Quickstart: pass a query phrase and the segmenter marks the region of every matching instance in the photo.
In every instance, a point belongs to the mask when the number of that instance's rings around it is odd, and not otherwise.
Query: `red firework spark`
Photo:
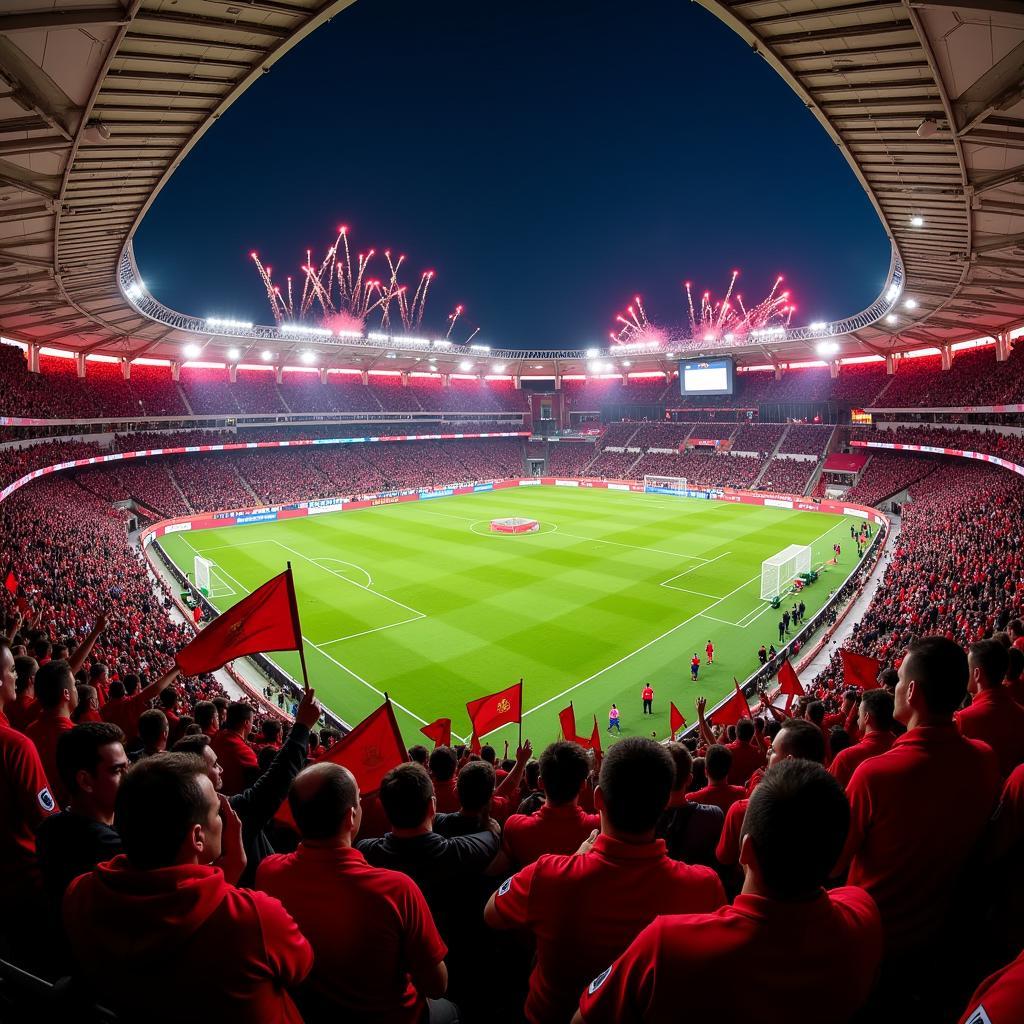
[[[373,249],[353,255],[350,248],[348,227],[342,224],[335,240],[319,263],[314,262],[311,248],[306,250],[305,260],[300,267],[302,288],[299,294],[290,274],[283,288],[274,282],[271,267],[263,264],[255,251],[250,254],[265,288],[276,323],[315,323],[340,333],[360,333],[369,326],[391,327],[400,324],[404,330],[415,331],[422,327],[427,297],[435,275],[433,269],[422,272],[413,293],[400,279],[406,255],[393,256],[391,250],[383,250],[386,271],[379,277],[373,275],[371,264],[378,253]],[[449,319],[448,338],[463,309],[461,305]]]
[[[776,278],[768,295],[752,306],[745,305],[742,295],[735,290],[740,271],[734,270],[731,276],[724,298],[716,300],[705,290],[695,302],[691,281],[684,282],[683,287],[687,300],[689,323],[685,338],[679,339],[708,342],[739,339],[761,330],[788,327],[796,308],[789,291],[779,291],[783,281],[782,274]],[[635,344],[644,342],[663,343],[669,340],[669,330],[650,323],[638,296],[625,312],[616,316],[616,325],[610,337],[614,342]]]

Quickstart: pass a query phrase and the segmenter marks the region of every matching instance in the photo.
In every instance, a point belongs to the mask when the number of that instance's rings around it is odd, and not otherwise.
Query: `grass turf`
[[[621,710],[622,735],[669,735],[669,700],[692,722],[697,694],[714,703],[757,667],[757,646],[777,642],[779,614],[759,598],[761,561],[793,543],[812,544],[814,568],[832,558],[832,544],[842,544],[842,555],[803,596],[810,612],[817,609],[854,569],[856,560],[846,517],[646,494],[533,486],[262,524],[171,534],[161,542],[178,567],[192,573],[196,553],[211,559],[231,593],[213,599],[222,611],[292,562],[311,682],[324,702],[352,725],[378,706],[387,690],[408,744],[423,741],[419,727],[441,716],[451,717],[456,735],[470,735],[465,702],[525,677],[523,732],[538,746],[558,737],[558,712],[573,700],[579,732],[589,735],[595,713],[603,730],[613,700]],[[543,524],[536,535],[490,535],[489,520],[507,516],[529,516]],[[641,688],[648,680],[655,689],[654,716],[641,716]],[[272,655],[296,679],[300,671],[296,652]],[[689,660],[696,651],[703,661],[697,685],[690,681]],[[492,734],[491,743],[516,745],[512,728]],[[704,665],[707,640],[715,644],[714,666]]]

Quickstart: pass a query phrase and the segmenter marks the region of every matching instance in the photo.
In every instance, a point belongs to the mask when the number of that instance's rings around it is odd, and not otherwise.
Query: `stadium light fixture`
[[[811,331],[824,331],[827,325],[825,322],[817,321],[813,322],[809,325]]]
[[[586,351],[586,355],[588,359],[595,359],[598,355],[598,348],[588,348]]]
[[[504,364],[495,364],[492,368],[493,373],[498,374],[502,374],[505,372],[506,368]]]
[[[459,367],[461,371],[466,372],[470,371],[473,367],[473,363],[469,360],[463,360],[459,363]]]
[[[907,298],[904,303],[904,307],[909,310],[917,309],[918,304],[916,300],[912,298]]]
[[[886,322],[890,324],[896,324],[899,318],[894,314],[891,313],[886,316]]]
[[[239,349],[232,347],[227,352],[227,356],[230,361],[234,362],[239,359],[241,354]]]
[[[916,228],[920,228],[924,226],[924,218],[919,215],[915,215],[910,218],[910,222],[911,226]]]
[[[302,362],[307,364],[311,364],[315,361],[315,356],[313,352],[306,350],[301,353],[301,358]]]
[[[631,366],[632,364],[630,360],[624,360],[622,365],[627,368]]]
[[[839,345],[834,342],[821,342],[816,347],[816,351],[819,356],[827,357],[835,355],[839,350]]]
[[[273,354],[268,350],[261,351],[261,359],[264,361],[269,361],[273,358]]]
[[[183,350],[184,354],[187,359],[196,359],[201,353],[201,347],[194,343],[190,343],[185,345]]]

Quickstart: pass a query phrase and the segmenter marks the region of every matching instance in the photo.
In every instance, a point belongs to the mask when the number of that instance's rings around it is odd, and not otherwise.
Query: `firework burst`
[[[707,343],[722,340],[730,342],[766,329],[788,327],[796,308],[788,290],[780,290],[783,280],[781,274],[776,278],[768,295],[752,306],[746,305],[741,294],[735,290],[740,271],[733,271],[724,298],[715,300],[709,291],[704,291],[696,300],[690,280],[683,283],[689,319],[688,328],[674,332],[650,322],[638,295],[624,313],[616,314],[615,327],[610,336],[613,342],[621,344],[666,344],[676,332],[680,342],[688,340]]]
[[[264,265],[256,252],[249,253],[264,286],[276,324],[313,324],[343,334],[361,334],[368,328],[400,328],[415,332],[422,327],[428,294],[435,276],[434,270],[423,271],[413,291],[401,280],[406,255],[393,256],[391,250],[383,250],[385,268],[378,277],[371,267],[378,254],[374,248],[352,255],[347,226],[341,226],[333,243],[319,262],[314,262],[312,250],[307,249],[297,277],[286,275],[283,285],[275,282],[271,266]],[[465,310],[459,305],[448,319],[448,337],[451,341],[455,323]]]

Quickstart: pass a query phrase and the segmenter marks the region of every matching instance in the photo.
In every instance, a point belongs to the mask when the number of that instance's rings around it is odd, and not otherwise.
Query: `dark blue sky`
[[[876,298],[888,268],[888,244],[869,202],[825,132],[770,67],[704,9],[684,1],[526,0],[505,6],[473,0],[360,0],[301,43],[243,96],[189,155],[151,209],[135,242],[140,268],[154,295],[181,312],[272,320],[248,252],[255,249],[277,272],[300,264],[307,244],[322,254],[340,223],[350,224],[354,246],[406,252],[410,269],[438,271],[424,326],[437,334],[455,302],[465,303],[469,323],[483,327],[478,340],[509,345],[584,344],[604,341],[616,312],[639,291],[651,318],[666,325],[684,321],[683,279],[721,294],[733,266],[741,267],[744,299],[762,294],[782,271],[798,302],[800,323],[852,314]]]

